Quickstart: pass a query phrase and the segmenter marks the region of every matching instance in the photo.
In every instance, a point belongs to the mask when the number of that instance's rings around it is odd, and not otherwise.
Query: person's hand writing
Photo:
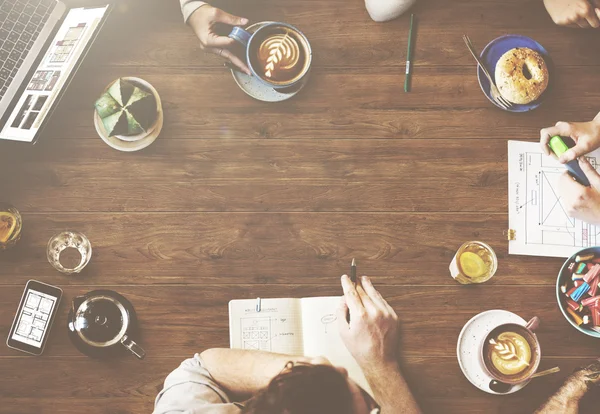
[[[193,29],[200,42],[201,49],[208,52],[216,54],[228,60],[242,71],[250,75],[251,73],[246,64],[229,49],[237,42],[235,40],[226,36],[220,36],[215,31],[215,26],[220,23],[233,26],[240,25],[244,25],[248,23],[248,19],[235,16],[207,4],[198,8],[190,17],[188,22]]]
[[[591,224],[600,225],[600,175],[592,166],[586,158],[583,157],[578,160],[580,166],[590,182],[591,187],[586,187],[578,183],[565,171],[559,179],[559,188],[560,202],[564,207],[569,216],[579,219]]]
[[[398,343],[398,318],[394,310],[374,287],[368,277],[364,276],[358,280],[356,286],[351,282],[348,276],[344,275],[341,280],[344,296],[337,313],[337,319],[341,337],[346,346],[363,370],[372,372],[388,369],[398,369],[397,353]],[[348,310],[350,315],[350,322],[346,321]]]
[[[551,18],[557,25],[573,27],[588,28],[600,28],[600,0],[544,0],[544,4]]]
[[[556,135],[566,137],[570,137],[575,141],[576,145],[564,153],[558,160],[562,163],[566,163],[584,155],[600,147],[600,113],[595,119],[589,122],[580,122],[576,123],[562,122],[558,122],[555,126],[542,129],[540,132],[540,142],[543,150],[546,155],[552,154],[548,144],[551,138]]]

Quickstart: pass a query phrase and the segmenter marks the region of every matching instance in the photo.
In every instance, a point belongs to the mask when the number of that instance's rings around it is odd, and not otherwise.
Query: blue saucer
[[[515,104],[506,111],[513,112],[527,112],[535,109],[542,104],[553,82],[553,77],[552,62],[548,52],[543,46],[534,40],[528,37],[519,35],[506,35],[495,39],[488,44],[483,50],[480,56],[491,76],[494,76],[496,65],[501,56],[508,51],[514,48],[528,48],[536,51],[541,54],[546,63],[549,73],[549,83],[545,92],[536,100],[528,104]],[[482,90],[488,99],[497,107],[504,110],[495,102],[490,93],[490,85],[488,80],[479,66],[477,66],[477,70],[479,83]]]

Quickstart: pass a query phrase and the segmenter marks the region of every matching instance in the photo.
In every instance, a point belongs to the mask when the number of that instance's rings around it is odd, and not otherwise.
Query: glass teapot
[[[145,352],[133,339],[137,334],[137,318],[132,304],[124,297],[116,292],[109,290],[95,290],[83,295],[74,298],[68,318],[69,337],[78,350],[89,356],[99,358],[114,356],[127,350],[140,359],[145,358]]]

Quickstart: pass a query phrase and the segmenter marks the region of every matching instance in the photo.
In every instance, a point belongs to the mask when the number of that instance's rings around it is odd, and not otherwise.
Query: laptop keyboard
[[[0,7],[0,100],[3,97],[10,84],[46,22],[50,14],[56,5],[56,0],[2,0]]]

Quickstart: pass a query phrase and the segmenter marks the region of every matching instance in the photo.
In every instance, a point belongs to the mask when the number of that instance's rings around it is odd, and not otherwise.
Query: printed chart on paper
[[[545,155],[537,142],[508,141],[509,210],[509,228],[515,231],[515,240],[509,241],[509,254],[561,257],[568,257],[580,249],[591,246],[595,246],[599,240],[600,228],[575,219],[568,216],[557,187],[560,176],[566,169],[553,158]],[[600,163],[600,153],[594,152],[588,156],[590,162],[597,170]]]

